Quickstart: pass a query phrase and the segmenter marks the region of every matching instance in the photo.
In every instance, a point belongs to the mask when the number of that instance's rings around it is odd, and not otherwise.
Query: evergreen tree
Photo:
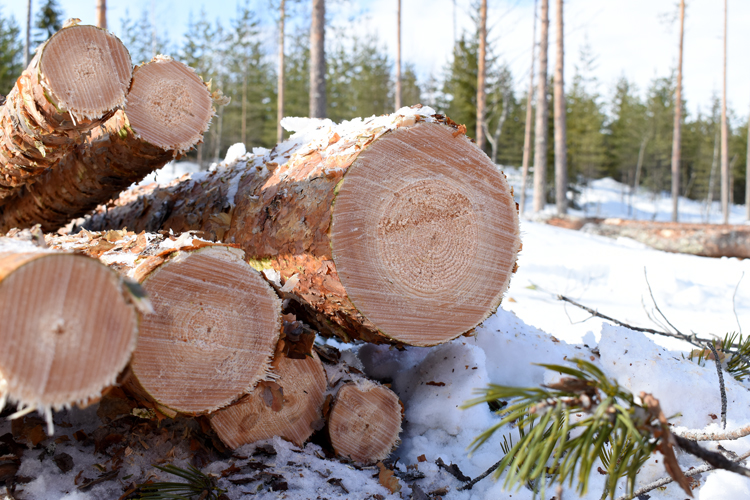
[[[38,46],[52,36],[56,32],[61,29],[64,21],[64,14],[62,9],[56,0],[45,0],[37,14],[36,20],[34,25],[36,29],[35,32],[34,44]]]
[[[309,112],[309,33],[302,31],[293,34],[286,50],[285,63],[285,116],[307,116]]]
[[[453,59],[447,68],[442,88],[442,93],[437,106],[456,122],[465,125],[468,131],[476,130],[476,104],[478,69],[478,44],[475,37],[467,38],[465,34],[454,44]]]
[[[421,103],[421,99],[422,95],[420,86],[417,77],[415,69],[413,64],[407,63],[403,67],[401,82],[402,102],[402,106],[410,106]]]
[[[647,110],[646,114],[647,118],[646,129],[649,135],[648,151],[645,156],[644,165],[644,181],[655,193],[664,190],[668,186],[670,177],[673,127],[675,83],[673,74],[668,77],[654,79],[647,93]]]
[[[23,69],[22,65],[23,61],[23,43],[20,34],[20,30],[13,17],[5,18],[0,15],[0,95],[6,96],[12,88],[16,80],[20,75]]]
[[[137,20],[132,19],[127,8],[124,16],[121,20],[121,33],[120,38],[129,50],[132,62],[134,65],[149,61],[157,54],[168,54],[170,51],[168,41],[159,34],[157,29],[152,22],[152,19],[148,9],[144,8],[141,13],[141,17]]]
[[[626,78],[622,77],[616,84],[611,109],[611,119],[608,132],[606,137],[607,155],[604,173],[609,176],[619,180],[628,186],[632,186],[634,182],[638,160],[642,148],[647,147],[647,135],[645,131],[646,109],[639,97],[635,85],[629,82]]]

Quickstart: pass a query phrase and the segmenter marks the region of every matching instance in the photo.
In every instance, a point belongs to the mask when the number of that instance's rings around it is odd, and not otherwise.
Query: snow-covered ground
[[[473,337],[463,337],[442,346],[401,350],[367,344],[356,351],[369,375],[390,381],[406,406],[406,418],[401,447],[395,452],[402,471],[415,463],[424,478],[401,480],[402,490],[394,495],[378,484],[376,468],[357,470],[348,465],[322,458],[320,447],[309,443],[302,452],[279,440],[273,442],[277,455],[266,459],[289,485],[287,491],[271,491],[256,484],[237,485],[224,478],[219,480],[231,499],[424,498],[411,490],[414,484],[425,493],[438,492],[445,500],[532,499],[533,493],[527,489],[504,491],[502,483],[486,478],[469,491],[458,492],[459,481],[434,465],[437,459],[457,464],[465,475],[475,477],[501,457],[501,432],[471,456],[466,452],[474,437],[498,420],[485,404],[462,411],[461,404],[475,396],[473,391],[490,383],[531,387],[550,381],[551,375],[533,363],[562,363],[576,357],[595,361],[609,375],[636,394],[644,390],[656,396],[676,427],[719,429],[720,399],[715,366],[699,366],[681,356],[690,346],[610,325],[556,299],[560,293],[633,325],[662,329],[648,318],[654,307],[647,287],[646,272],[656,301],[669,320],[682,331],[721,335],[733,331],[750,332],[750,262],[733,259],[715,259],[659,252],[627,239],[613,240],[522,219],[523,250],[519,258],[519,269],[500,309],[480,326]],[[136,443],[124,458],[119,482],[104,482],[85,492],[77,491],[73,477],[83,469],[83,477],[96,478],[95,464],[105,463],[108,457],[94,453],[90,443],[76,441],[72,433],[80,429],[92,436],[99,425],[94,409],[70,411],[56,416],[58,436],[71,436],[69,441],[58,442],[52,454],[68,453],[76,464],[71,473],[63,474],[53,460],[45,458],[52,439],[25,453],[19,474],[34,479],[19,488],[18,499],[53,500],[112,499],[121,496],[124,484],[144,481],[154,470],[149,466],[170,452],[178,465],[184,465],[190,453],[185,444],[169,451],[164,443],[148,449]],[[750,480],[725,472],[702,473],[694,495],[701,500],[750,498]],[[592,182],[581,198],[591,216],[627,216],[627,204],[622,202],[620,185],[610,179]],[[727,375],[728,430],[750,423],[750,391]],[[648,192],[633,197],[639,218],[652,218],[656,206],[656,220],[667,220],[671,209],[668,199],[659,199],[655,206]],[[666,475],[658,453],[640,470],[638,485]],[[651,499],[685,499],[685,493],[673,484],[649,493]],[[681,200],[682,220],[701,221],[701,204]],[[208,465],[203,471],[219,474],[234,464],[241,468],[249,459],[233,458]],[[600,499],[605,477],[594,473],[587,499]],[[750,449],[750,437],[721,444],[739,454]],[[684,469],[701,464],[697,459],[684,454],[677,457]],[[742,223],[745,207],[732,207],[732,222]],[[237,455],[251,456],[254,446],[239,449]],[[0,436],[10,431],[10,423],[1,422]],[[564,499],[577,498],[576,492],[565,490]],[[508,176],[517,184],[517,171]],[[716,220],[719,207],[714,207],[712,220]],[[615,496],[625,492],[621,483]],[[601,358],[591,352],[596,347]]]

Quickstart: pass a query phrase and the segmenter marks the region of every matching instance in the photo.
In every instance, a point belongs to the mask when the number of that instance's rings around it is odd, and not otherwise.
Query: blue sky
[[[623,75],[634,81],[642,91],[655,76],[665,76],[676,66],[678,25],[667,20],[676,14],[677,0],[566,0],[566,85],[571,82],[582,46],[588,43],[596,60],[594,71],[600,93],[609,97],[617,79]],[[718,0],[688,0],[685,32],[684,95],[691,113],[709,108],[712,93],[721,91],[723,3]],[[402,40],[404,61],[414,63],[421,77],[440,73],[448,60],[453,42],[454,0],[402,0]],[[488,0],[491,41],[496,54],[509,64],[518,84],[519,92],[526,89],[529,66],[533,9],[533,0]],[[220,19],[225,26],[236,10],[237,2],[222,0],[135,0],[127,3],[109,0],[108,17],[111,30],[119,34],[121,18],[125,16],[126,4],[132,16],[138,17],[144,9],[150,11],[153,3],[160,32],[178,43],[187,26],[190,11],[197,16],[203,7],[210,19]],[[728,86],[729,104],[743,121],[747,117],[750,106],[750,61],[743,55],[750,42],[750,3],[745,0],[729,0],[729,67]],[[328,21],[340,26],[357,17],[356,30],[376,33],[391,55],[395,57],[395,30],[396,0],[328,0]],[[274,52],[276,44],[275,10],[271,0],[251,0],[251,5],[266,23],[269,52]],[[67,17],[80,17],[85,24],[94,22],[96,0],[58,0]],[[25,17],[25,0],[0,0],[4,16],[11,12],[20,24]],[[456,22],[459,33],[470,26],[469,10],[472,0],[456,0],[457,8]],[[293,7],[297,14],[292,24],[305,22],[309,17],[310,0],[303,0]],[[550,41],[554,41],[554,9],[551,9],[551,26]],[[551,47],[549,71],[554,67],[554,48]],[[36,11],[42,0],[32,0]]]

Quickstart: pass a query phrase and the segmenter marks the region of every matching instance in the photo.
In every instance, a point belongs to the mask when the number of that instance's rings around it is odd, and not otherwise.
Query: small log
[[[254,266],[277,278],[284,294],[300,303],[299,313],[324,335],[336,335],[345,341],[358,340],[423,346],[436,345],[470,331],[496,310],[509,283],[521,244],[517,208],[505,176],[464,134],[466,128],[425,108],[333,126],[329,123],[299,133],[270,152],[246,156],[236,164],[197,179],[186,179],[170,186],[126,194],[104,213],[93,216],[85,227],[98,229],[127,226],[132,229],[204,230],[204,235],[239,244]]]
[[[624,237],[632,239],[658,250],[675,253],[682,253],[716,258],[723,257],[750,258],[750,227],[742,225],[709,224],[662,222],[615,219],[600,219],[585,223],[581,230],[588,233],[615,238]]]
[[[45,413],[51,426],[51,411],[74,405],[85,406],[101,397],[102,391],[115,383],[118,376],[127,364],[135,347],[138,327],[138,314],[128,291],[119,275],[95,259],[38,247],[30,242],[9,238],[0,238],[0,346],[0,409],[6,396],[28,409],[36,409]]]
[[[300,359],[293,359],[283,355],[276,356],[273,363],[273,369],[277,377],[274,382],[261,382],[253,391],[233,405],[213,413],[209,416],[212,427],[224,443],[231,448],[237,448],[243,445],[279,436],[299,446],[303,445],[310,437],[314,431],[322,428],[324,424],[321,413],[327,387],[327,383],[325,371],[317,354],[312,352],[311,356]]]
[[[142,318],[137,349],[133,354],[127,385],[136,395],[151,402],[163,413],[173,416],[175,412],[193,415],[204,414],[228,405],[250,390],[261,380],[268,378],[271,361],[280,336],[281,320],[281,301],[265,280],[243,260],[243,252],[233,247],[201,241],[186,235],[177,240],[157,235],[113,231],[101,234],[84,232],[71,236],[48,236],[47,240],[52,247],[83,252],[100,260],[140,283],[148,295],[155,312]]]
[[[131,82],[132,70],[129,54],[120,40],[105,30],[93,26],[73,25],[57,32],[37,50],[36,55],[16,83],[0,112],[0,200],[9,196],[20,186],[29,183],[48,169],[53,167],[82,140],[82,136],[110,116],[112,111],[123,106]]]
[[[0,208],[0,231],[12,228],[27,228],[39,223],[43,231],[54,231],[73,219],[83,216],[122,191],[185,152],[201,141],[213,115],[212,96],[203,81],[187,66],[164,56],[159,57],[135,69],[126,112],[119,111],[104,124],[94,129],[89,139],[75,148],[56,168],[48,170],[37,178],[36,182],[21,189]]]

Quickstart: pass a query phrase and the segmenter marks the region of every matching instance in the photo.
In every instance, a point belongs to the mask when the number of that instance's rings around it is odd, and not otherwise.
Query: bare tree
[[[679,50],[677,81],[675,96],[674,126],[672,150],[672,162],[671,166],[672,176],[672,222],[678,222],[678,206],[680,179],[681,139],[682,111],[682,98],[681,100],[682,80],[683,47],[684,31],[684,21],[685,1],[680,0],[680,27]]]
[[[537,89],[537,99],[535,133],[534,183],[533,210],[536,213],[543,210],[546,202],[546,173],[547,161],[548,121],[549,115],[547,95],[547,62],[549,18],[549,0],[541,0],[541,30],[539,54],[539,73]]]
[[[325,70],[325,0],[312,0],[312,15],[310,39],[310,117],[315,118],[324,118],[326,115],[326,93]]]
[[[721,123],[721,201],[722,207],[723,223],[727,224],[729,220],[729,191],[730,187],[729,176],[728,145],[728,134],[726,106],[727,70],[727,0],[724,0],[724,17],[723,62],[723,81],[722,100]]]
[[[531,149],[531,137],[532,107],[534,83],[535,50],[536,46],[536,24],[537,0],[534,0],[534,7],[533,29],[532,44],[532,57],[529,78],[529,85],[527,97],[523,156],[522,163],[522,186],[520,198],[520,213],[524,214],[528,171]]]
[[[26,68],[30,61],[30,40],[31,18],[32,4],[32,0],[27,0],[27,10],[26,29],[26,33],[24,51],[24,68]]]
[[[395,100],[395,109],[397,110],[402,107],[401,63],[401,0],[397,0],[397,43],[396,66],[396,77]]]
[[[284,101],[285,79],[285,56],[284,51],[285,43],[285,0],[280,0],[279,33],[279,55],[278,68],[277,91],[277,144],[283,141],[283,130],[281,123],[284,116]]]
[[[566,135],[566,100],[564,90],[564,67],[563,14],[563,0],[557,0],[557,22],[556,45],[557,49],[554,82],[554,130],[555,152],[555,171],[556,205],[558,215],[563,215],[567,213],[567,184],[568,186]]]
[[[477,113],[476,136],[476,142],[480,149],[484,149],[485,137],[485,115],[486,95],[485,91],[486,67],[486,43],[487,33],[486,29],[487,9],[487,0],[481,0],[480,9],[480,22],[479,43],[478,66],[477,97]]]
[[[96,17],[97,19],[96,24],[98,27],[106,29],[107,25],[106,11],[107,9],[106,4],[106,0],[97,0],[96,13]]]

